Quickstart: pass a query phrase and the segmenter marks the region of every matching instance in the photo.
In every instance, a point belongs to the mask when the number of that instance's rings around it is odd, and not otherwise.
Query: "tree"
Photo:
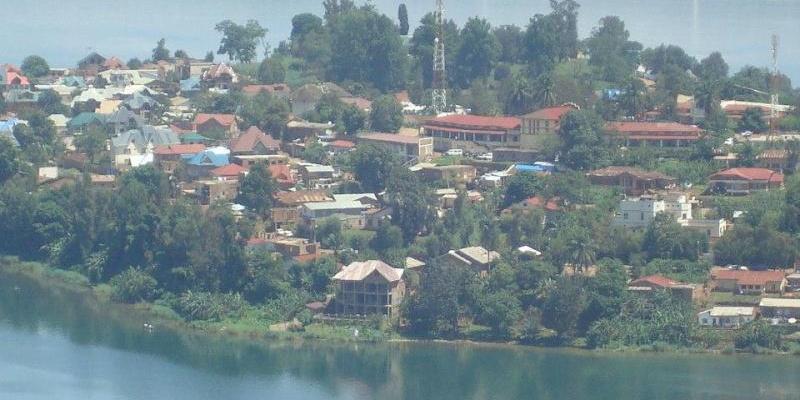
[[[286,71],[282,61],[273,57],[269,58],[265,58],[259,66],[258,73],[258,79],[261,84],[270,84],[281,83],[285,81]]]
[[[699,74],[702,79],[708,81],[720,81],[728,78],[729,67],[719,52],[714,52],[700,61],[700,72]]]
[[[641,44],[629,41],[629,34],[624,23],[618,16],[608,16],[600,19],[600,25],[592,30],[592,35],[586,42],[591,58],[590,63],[600,68],[604,79],[611,82],[621,82],[632,74],[638,60],[638,55],[642,48]]]
[[[157,42],[157,46],[152,50],[152,56],[151,58],[153,62],[161,61],[162,60],[166,60],[170,58],[170,51],[166,48],[165,44],[165,40],[166,39],[162,38]]]
[[[230,61],[237,60],[243,63],[248,63],[255,59],[257,52],[257,46],[261,43],[268,30],[262,27],[256,20],[248,20],[245,25],[239,25],[230,20],[224,20],[216,25],[215,29],[223,35],[217,54],[227,54]]]
[[[337,250],[341,248],[343,243],[342,228],[342,224],[339,218],[335,216],[331,216],[323,219],[314,227],[316,240],[325,248]]]
[[[536,80],[534,84],[534,100],[539,108],[553,107],[556,103],[554,92],[554,83],[551,73],[542,73]]]
[[[426,267],[420,280],[420,289],[408,298],[404,304],[404,313],[408,318],[411,331],[420,335],[439,337],[453,337],[458,331],[458,320],[461,303],[462,292],[472,273],[464,268],[447,263],[440,263],[436,262]]]
[[[568,339],[577,334],[578,322],[587,305],[587,295],[576,279],[571,277],[563,277],[558,280],[552,289],[547,292],[542,308],[542,318],[544,325],[556,331],[560,339]]]
[[[50,68],[46,60],[39,56],[35,55],[31,55],[24,59],[21,65],[21,71],[27,76],[33,78],[39,78],[45,76],[50,73]]]
[[[567,114],[560,123],[559,134],[562,140],[562,162],[569,167],[580,170],[592,169],[601,164],[606,155],[602,137],[603,122],[595,113],[588,111],[574,111]]]
[[[303,152],[303,159],[309,162],[320,164],[328,162],[328,153],[324,146],[318,141],[315,141],[307,144]]]
[[[498,61],[514,64],[519,62],[522,56],[523,50],[523,40],[524,36],[521,29],[515,25],[503,25],[494,29],[493,34],[499,46],[500,51],[499,52]]]
[[[319,32],[323,31],[323,22],[321,18],[311,13],[303,13],[294,16],[292,19],[292,30],[290,36],[290,40],[295,44],[294,42],[301,41],[309,34],[313,32]]]
[[[641,59],[644,65],[654,74],[659,74],[663,72],[670,66],[672,66],[683,72],[694,68],[697,62],[694,58],[690,56],[680,47],[672,45],[662,45],[658,47],[645,49],[641,54]]]
[[[456,73],[456,80],[462,88],[469,87],[474,79],[485,78],[489,76],[496,61],[498,56],[498,49],[499,45],[491,32],[491,26],[486,20],[475,17],[468,20],[461,32],[461,42],[456,54],[454,69]]]
[[[479,306],[480,310],[479,316],[482,321],[492,328],[493,332],[500,337],[509,337],[513,328],[523,315],[519,299],[509,290],[501,290],[488,293]]]
[[[106,150],[107,142],[107,133],[100,127],[94,126],[90,126],[87,130],[75,139],[75,147],[88,155],[91,163],[94,164],[98,155]]]
[[[389,250],[402,247],[403,243],[403,234],[400,228],[384,220],[379,226],[374,237],[370,242],[370,248],[376,251],[380,254],[386,254]]]
[[[0,136],[0,185],[18,173],[20,167],[19,152],[14,144],[6,138]]]
[[[128,68],[132,70],[136,70],[141,69],[143,64],[142,61],[137,58],[131,58],[126,64]]]
[[[344,13],[336,17],[333,23],[329,25],[331,34],[331,55],[328,76],[335,81],[351,81],[369,84],[382,91],[387,91],[399,88],[405,83],[406,65],[406,53],[403,47],[402,41],[392,20],[368,7],[362,8]]]
[[[534,102],[534,90],[529,80],[522,73],[515,73],[510,77],[501,83],[500,96],[502,100],[504,110],[506,114],[515,115],[519,115],[524,114],[529,111]]]
[[[429,228],[436,219],[435,202],[429,189],[419,179],[415,174],[404,168],[394,168],[391,172],[387,187],[387,195],[392,212],[392,223],[398,226],[402,230],[405,243],[412,243],[419,233]]]
[[[409,28],[408,13],[407,8],[405,3],[400,3],[398,10],[398,16],[400,32],[400,35],[407,36],[409,32]]]
[[[356,178],[361,184],[364,190],[373,193],[378,193],[384,190],[386,183],[393,168],[399,164],[396,153],[391,152],[385,148],[372,145],[358,146],[354,152],[350,153],[350,165]]]
[[[526,31],[524,39],[524,57],[533,76],[552,70],[560,58],[558,30],[555,18],[550,15],[537,14],[531,19]]]
[[[738,124],[738,128],[739,132],[750,131],[754,133],[762,133],[768,130],[768,125],[763,119],[763,111],[757,107],[752,107],[746,109],[741,119]]]
[[[190,58],[187,52],[181,49],[174,51],[174,58],[181,59],[186,59]]]
[[[209,62],[213,62],[214,60],[214,52],[212,51],[208,51],[205,56],[204,59],[204,61]]]
[[[62,103],[61,98],[58,93],[51,89],[46,89],[48,90],[41,91],[37,100],[37,105],[40,109],[43,112],[47,115],[58,114],[68,114],[68,107]]]
[[[151,276],[142,270],[131,267],[124,272],[116,276],[111,280],[112,294],[112,298],[116,301],[128,303],[134,303],[151,300],[155,298],[157,291],[157,281]]]
[[[256,126],[264,132],[269,132],[274,138],[280,138],[286,123],[290,110],[290,105],[285,99],[281,99],[266,92],[261,92],[251,99],[247,100],[240,100],[236,98],[231,99],[231,106],[235,111],[238,104],[238,114],[242,119],[246,126]]]
[[[643,241],[643,249],[647,254],[649,259],[683,259],[696,261],[707,245],[707,239],[705,235],[701,235],[693,231],[684,231],[671,214],[663,213],[658,213],[646,231]]]
[[[550,0],[552,11],[550,15],[555,18],[555,24],[558,34],[558,46],[559,50],[558,55],[558,60],[563,60],[573,58],[577,55],[578,47],[578,39],[577,24],[578,10],[580,6],[575,0]]]
[[[333,23],[340,15],[356,10],[355,2],[351,0],[324,0],[323,3],[324,13],[324,17],[326,21],[329,25]]]
[[[372,105],[370,115],[370,127],[373,131],[384,132],[398,132],[401,127],[403,122],[402,107],[392,95],[384,95],[375,100]]]
[[[638,118],[646,111],[647,107],[646,101],[647,91],[646,87],[642,81],[635,77],[631,77],[625,82],[624,91],[619,97],[620,109],[625,112],[626,116]]]
[[[490,90],[484,79],[479,79],[473,81],[469,89],[469,100],[468,105],[471,113],[478,115],[496,115],[501,112],[501,108],[497,101],[496,96]]]
[[[255,211],[262,216],[268,216],[273,204],[273,199],[276,189],[276,185],[270,172],[266,166],[262,164],[256,164],[251,168],[249,172],[242,181],[237,202]]]

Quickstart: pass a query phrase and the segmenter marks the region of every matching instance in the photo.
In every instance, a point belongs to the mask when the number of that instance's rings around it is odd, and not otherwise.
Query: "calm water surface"
[[[73,65],[92,49],[107,56],[116,55],[126,60],[131,57],[147,58],[159,37],[167,38],[168,49],[186,49],[191,55],[200,56],[217,47],[220,38],[212,27],[223,18],[243,21],[253,17],[270,30],[268,40],[274,46],[288,37],[291,27],[291,17],[302,12],[322,13],[321,0],[119,0],[112,2],[96,0],[0,0],[1,7],[15,10],[4,19],[0,42],[0,62],[19,62],[29,54],[36,53],[44,56],[57,66]],[[746,64],[761,66],[770,65],[769,43],[772,32],[782,35],[780,68],[795,80],[800,80],[800,0],[578,0],[581,5],[579,25],[581,37],[587,36],[600,18],[607,15],[617,15],[623,18],[634,39],[650,46],[666,43],[680,44],[692,55],[703,57],[716,50],[720,50],[735,70]],[[549,0],[446,0],[447,14],[461,25],[468,17],[479,15],[488,19],[493,25],[510,24],[525,25],[533,14],[549,12]],[[373,0],[374,5],[395,19],[398,4],[407,3],[412,29],[421,16],[432,9],[435,0]]]
[[[141,329],[142,319],[104,308],[77,294],[51,288],[46,290],[31,280],[0,274],[0,399],[42,400],[49,399],[437,399],[796,399],[800,396],[799,359],[788,357],[730,357],[671,355],[615,355],[521,348],[435,344],[270,344],[206,338],[158,329],[150,335]]]

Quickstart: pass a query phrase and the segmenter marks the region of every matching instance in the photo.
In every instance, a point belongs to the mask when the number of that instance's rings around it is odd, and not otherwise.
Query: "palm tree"
[[[528,109],[532,96],[530,82],[522,75],[517,73],[512,76],[507,83],[505,99],[505,110],[507,114],[522,114],[528,111]]]
[[[556,102],[554,94],[554,82],[550,74],[543,74],[537,79],[536,86],[536,99],[538,106],[542,108],[554,106]]]
[[[596,247],[591,240],[585,240],[588,238],[575,238],[569,242],[570,254],[570,259],[576,273],[585,271],[585,269],[594,264],[596,257]]]

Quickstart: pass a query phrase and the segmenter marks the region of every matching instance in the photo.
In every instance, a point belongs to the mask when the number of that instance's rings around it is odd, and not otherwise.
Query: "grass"
[[[463,156],[449,156],[445,155],[437,158],[432,161],[438,166],[442,166],[459,165],[463,159]]]
[[[719,292],[715,291],[710,293],[708,300],[711,305],[729,305],[754,306],[760,304],[761,297],[754,295],[742,295],[734,294],[731,292]]]

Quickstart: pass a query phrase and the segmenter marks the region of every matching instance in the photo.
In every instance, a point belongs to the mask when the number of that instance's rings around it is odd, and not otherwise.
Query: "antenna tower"
[[[770,100],[771,104],[770,109],[770,139],[772,139],[775,134],[776,127],[778,120],[779,90],[779,81],[778,58],[779,38],[777,34],[773,34],[771,39],[772,71],[770,93],[771,91]]]
[[[445,53],[444,28],[444,9],[443,0],[436,0],[436,10],[434,14],[436,22],[436,36],[434,40],[433,77],[432,105],[435,114],[439,115],[447,110],[446,76]]]

